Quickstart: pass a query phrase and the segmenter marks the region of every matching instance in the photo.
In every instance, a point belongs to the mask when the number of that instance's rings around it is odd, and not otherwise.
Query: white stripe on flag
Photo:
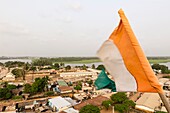
[[[98,56],[102,61],[107,70],[114,78],[116,86],[116,90],[119,91],[137,91],[137,84],[135,79],[129,72],[125,66],[124,62],[120,53],[117,47],[112,40],[109,40],[105,41],[98,51],[97,54]]]

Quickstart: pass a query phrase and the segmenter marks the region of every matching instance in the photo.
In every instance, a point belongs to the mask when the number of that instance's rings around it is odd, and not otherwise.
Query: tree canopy
[[[97,65],[99,66],[95,69],[100,70],[104,70],[102,69],[106,70],[105,69],[104,65]]]
[[[95,64],[92,64],[91,68],[94,69],[95,69]]]
[[[54,69],[57,69],[57,71],[60,67],[59,63],[55,63],[54,65]]]
[[[73,88],[76,90],[81,90],[83,88],[79,85],[77,85]]]
[[[14,69],[10,72],[15,75],[16,78],[24,76],[24,74],[25,74],[23,69],[16,69],[18,68]]]
[[[107,100],[102,102],[102,106],[104,106],[107,110],[113,103],[111,100]]]
[[[11,91],[7,88],[0,88],[0,99],[9,99],[13,96],[12,95]]]
[[[31,93],[31,85],[27,83],[27,84],[24,85],[24,93]]]
[[[66,70],[70,70],[71,68],[70,64],[69,66],[68,64],[65,68]]]
[[[5,66],[8,67],[20,67],[24,66],[25,62],[15,61],[7,61],[9,62],[5,62]]]
[[[110,99],[111,97],[111,99],[114,103],[114,108],[115,110],[121,112],[119,113],[123,113],[127,111],[131,108],[134,108],[136,104],[131,100],[128,99],[126,94],[123,92],[118,92],[118,93],[111,95]]]
[[[123,92],[119,92],[117,93],[110,96],[112,97],[110,97],[113,102],[116,103],[121,103],[126,100],[128,99],[126,94]]]
[[[157,64],[153,64],[152,67],[152,69],[161,70],[162,74],[169,74],[170,72],[170,70],[168,70],[168,67],[164,65]]]
[[[50,77],[46,76],[42,78],[36,78],[34,83],[32,85],[28,84],[25,84],[24,88],[24,92],[26,93],[35,94],[38,92],[43,92],[45,87],[47,86],[49,78]]]
[[[5,83],[5,87],[4,88],[0,88],[0,99],[6,99],[4,100],[12,98],[13,94],[12,95],[12,90],[17,88],[15,85],[11,85],[6,82]]]
[[[87,105],[81,108],[79,113],[100,113],[100,109],[96,106],[92,105]]]

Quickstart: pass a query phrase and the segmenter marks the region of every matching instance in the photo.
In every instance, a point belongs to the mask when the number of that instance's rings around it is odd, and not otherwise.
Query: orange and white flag
[[[116,89],[116,91],[123,91],[144,92],[154,92],[163,93],[163,91],[159,82],[153,71],[138,42],[134,34],[126,17],[123,11],[123,10],[120,9],[118,13],[119,13],[120,17],[120,22],[118,26],[111,35],[108,40],[106,40],[100,48],[97,53],[98,57],[100,58],[107,70],[113,77],[115,81]]]

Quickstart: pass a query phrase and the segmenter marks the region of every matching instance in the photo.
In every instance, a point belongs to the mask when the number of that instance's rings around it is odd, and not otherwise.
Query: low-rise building
[[[73,88],[72,88],[68,86],[60,86],[59,89],[62,96],[65,96],[68,97],[66,96],[71,97],[73,96]]]
[[[95,106],[99,106],[98,107],[102,106],[102,102],[106,100],[109,100],[109,98],[102,96],[97,96],[99,97],[94,97],[96,98],[86,100],[81,103],[74,106],[75,109],[78,110],[79,110],[83,107],[89,104],[91,104]]]
[[[9,73],[1,80],[6,81],[15,81],[15,75],[11,74],[13,73]]]
[[[141,110],[142,110],[146,112],[154,112],[156,108],[157,108],[161,105],[161,101],[159,96],[158,93],[145,93],[136,101],[136,105],[135,108]]]
[[[73,78],[71,77],[76,77],[89,76],[93,76],[97,74],[94,72],[63,72],[65,73],[60,73],[60,77],[67,78],[68,77]]]
[[[48,104],[53,110],[54,111],[59,112],[64,110],[67,109],[72,106],[71,103],[70,103],[63,98],[59,96],[59,97],[52,98],[48,100]]]

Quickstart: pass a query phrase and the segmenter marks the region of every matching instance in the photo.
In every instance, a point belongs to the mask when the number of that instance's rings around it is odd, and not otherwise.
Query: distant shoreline
[[[98,63],[102,61],[98,58],[96,57],[73,57],[76,58],[83,58],[80,60],[73,61],[75,60],[68,61],[64,61],[64,60],[61,62],[68,64],[83,64],[94,63]],[[8,61],[16,61],[27,62],[31,63],[33,59],[40,59],[37,57],[38,58],[33,57],[35,58],[31,57],[7,57],[9,58],[3,57],[4,58],[0,57],[0,62],[4,63]],[[170,62],[170,57],[148,57],[148,59],[149,63],[153,64],[158,63],[166,63]],[[57,57],[60,58],[67,58],[65,57]],[[70,58],[74,58],[72,57],[67,57]],[[85,59],[88,58],[90,59]],[[46,58],[48,58],[47,56]],[[60,63],[59,61],[58,63]]]

